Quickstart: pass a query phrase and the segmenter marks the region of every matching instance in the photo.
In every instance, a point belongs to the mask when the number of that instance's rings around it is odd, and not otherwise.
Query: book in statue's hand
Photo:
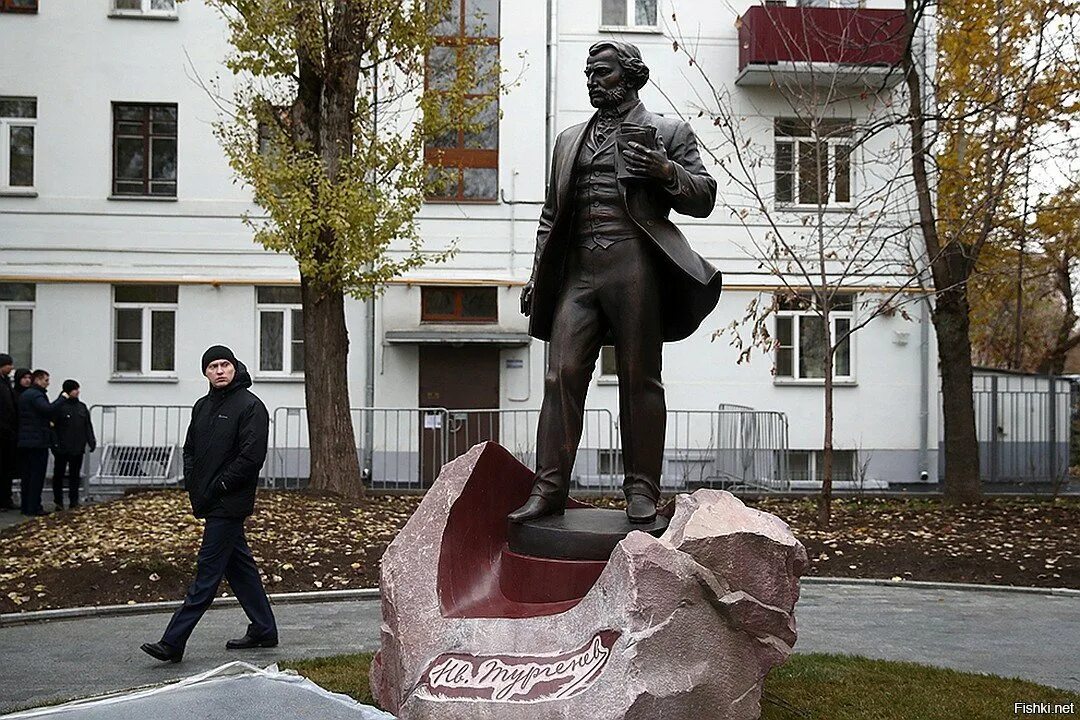
[[[630,171],[626,165],[624,152],[630,149],[630,143],[634,142],[650,150],[657,150],[657,129],[652,126],[645,126],[629,123],[620,123],[616,139],[617,159],[617,176],[619,180],[632,179],[640,179],[646,177]]]

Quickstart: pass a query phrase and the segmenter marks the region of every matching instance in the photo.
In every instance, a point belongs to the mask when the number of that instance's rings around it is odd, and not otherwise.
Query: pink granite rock
[[[790,655],[796,636],[793,611],[806,558],[804,549],[779,518],[750,509],[729,493],[710,490],[679,496],[669,530],[660,538],[633,531],[617,546],[595,585],[578,602],[532,607],[502,598],[499,589],[499,532],[505,537],[505,514],[527,496],[532,474],[499,445],[485,442],[446,466],[422,503],[383,556],[381,574],[383,611],[382,646],[372,666],[372,689],[383,708],[406,720],[738,720],[758,718],[764,675]]]

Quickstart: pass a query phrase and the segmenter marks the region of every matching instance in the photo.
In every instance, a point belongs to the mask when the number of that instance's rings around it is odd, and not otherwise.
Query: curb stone
[[[155,613],[173,612],[179,607],[181,600],[115,605],[93,606],[0,614],[0,627],[79,618],[146,614]],[[268,594],[272,605],[329,602],[348,600],[370,601],[381,599],[378,588],[351,589]],[[240,604],[235,596],[216,597],[213,602],[213,607],[236,607]]]
[[[804,576],[800,578],[800,583],[811,585],[883,586],[888,587],[903,587],[912,589],[974,591],[1004,593],[1045,595],[1080,598],[1080,590],[1067,588],[1050,588],[1027,586],[1014,586],[968,583],[952,583],[948,582],[835,577],[821,576]]]
[[[922,581],[805,576],[799,582],[809,585],[862,586],[878,586],[930,590],[974,591],[1002,593],[1043,595],[1080,598],[1080,590],[1065,588],[1050,588]],[[95,606],[0,614],[0,627],[79,618],[130,615],[172,612],[180,605],[178,600],[117,605]],[[379,588],[366,588],[269,594],[271,603],[277,605],[304,603],[332,602],[346,600],[371,601],[380,599]],[[238,600],[233,596],[215,598],[214,607],[235,607],[239,605]]]

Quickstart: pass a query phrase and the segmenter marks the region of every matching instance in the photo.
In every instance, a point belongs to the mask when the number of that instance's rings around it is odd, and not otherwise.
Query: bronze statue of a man
[[[591,47],[585,70],[591,104],[598,110],[589,121],[561,132],[555,143],[547,197],[540,218],[532,276],[521,294],[522,313],[530,317],[529,334],[551,344],[538,430],[536,479],[529,500],[508,517],[513,523],[564,512],[573,464],[581,435],[586,394],[602,344],[613,338],[617,363],[627,518],[637,524],[655,520],[664,448],[666,409],[660,369],[663,343],[689,337],[717,304],[721,289],[721,272],[693,251],[684,236],[668,218],[669,211],[706,218],[715,206],[716,183],[702,164],[695,135],[687,123],[648,112],[637,97],[650,73],[635,45],[605,40]]]

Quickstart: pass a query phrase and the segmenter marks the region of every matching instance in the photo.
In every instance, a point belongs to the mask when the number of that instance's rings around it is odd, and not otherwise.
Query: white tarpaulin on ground
[[[232,720],[266,720],[302,718],[317,718],[321,720],[394,720],[393,716],[366,705],[362,705],[347,696],[330,692],[291,671],[280,671],[275,664],[263,669],[243,662],[232,662],[209,671],[166,685],[139,689],[1,716],[5,719],[40,718],[44,720],[147,720],[218,720],[223,717]]]

